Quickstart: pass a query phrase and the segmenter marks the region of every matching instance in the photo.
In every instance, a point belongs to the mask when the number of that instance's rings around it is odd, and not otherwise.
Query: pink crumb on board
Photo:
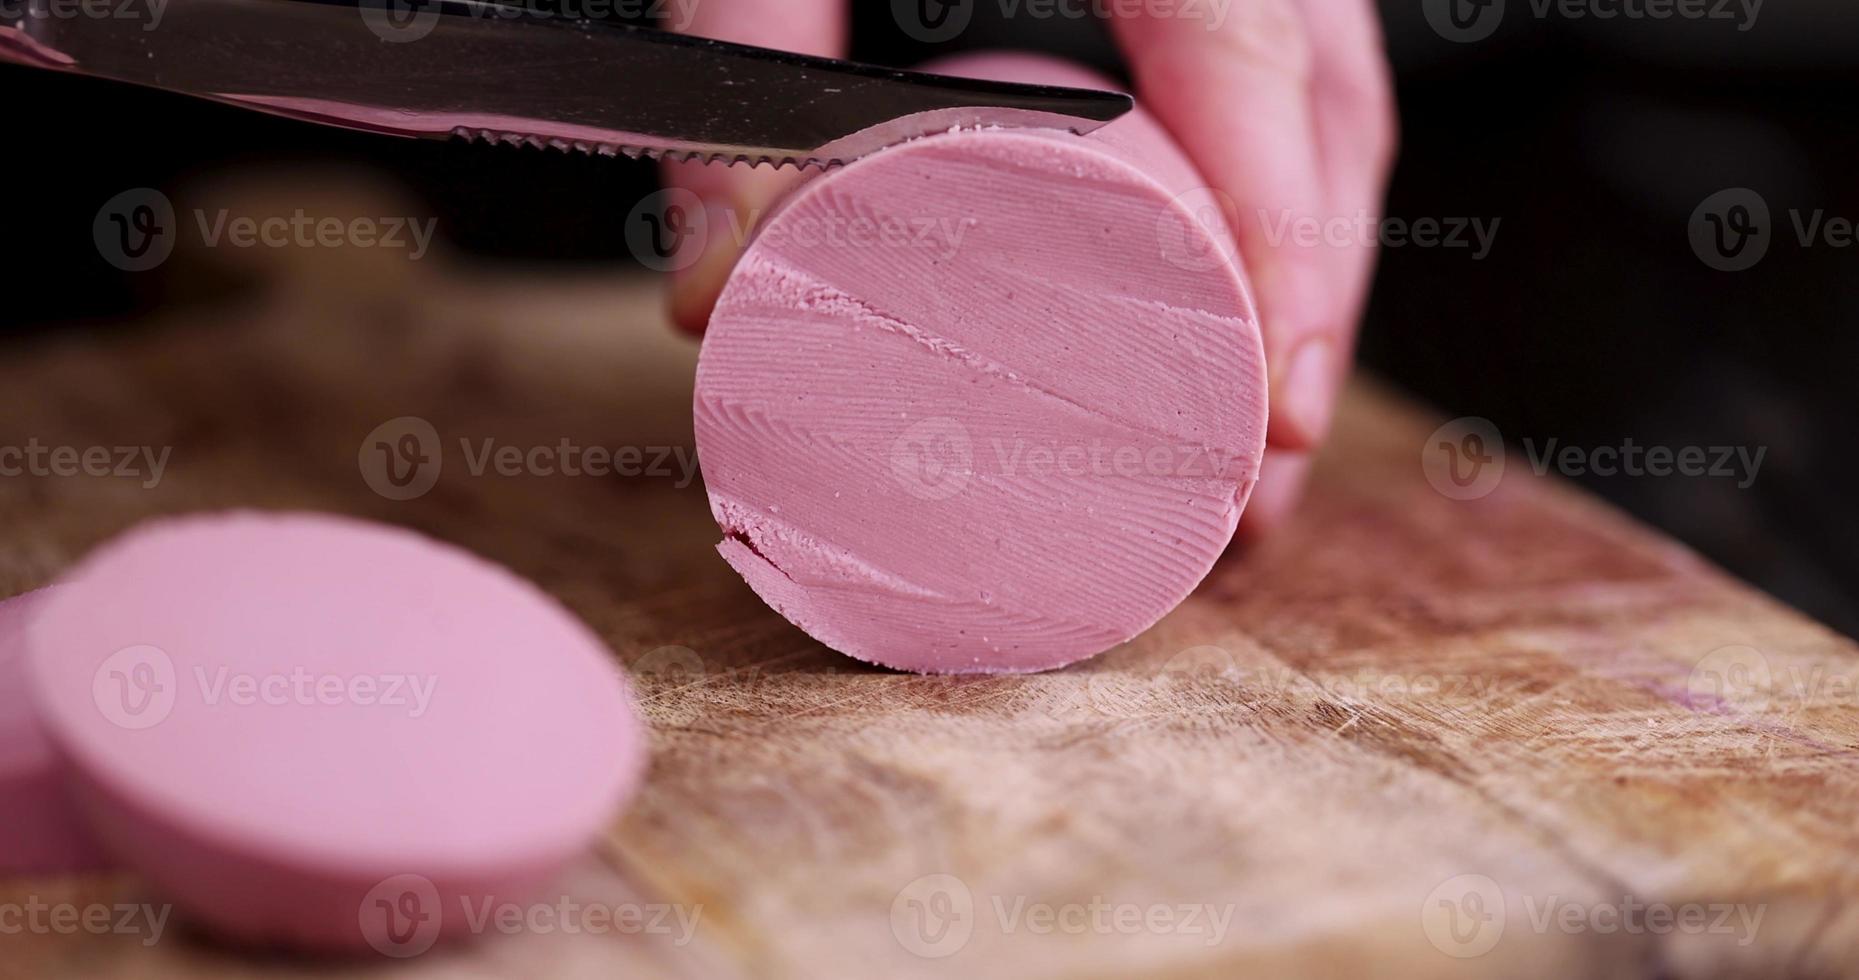
[[[883,151],[807,182],[764,223],[728,283],[705,335],[695,394],[696,434],[723,556],[766,602],[821,642],[862,660],[921,672],[1006,672],[1051,669],[1095,654],[1139,634],[1187,597],[1229,543],[1258,472],[1267,422],[1264,352],[1251,300],[1214,195],[1158,124],[1139,110],[1086,137],[1050,130],[967,130],[932,136]],[[1046,84],[1104,86],[1094,75],[1041,58],[995,55],[933,65],[932,70]]]
[[[60,762],[41,730],[27,687],[25,653],[27,622],[34,606],[43,602],[50,593],[40,591],[0,601],[0,875],[38,875],[96,870],[109,863],[84,830],[66,795]]]
[[[334,517],[240,513],[157,521],[134,530],[93,553],[37,610],[29,640],[33,682],[47,732],[68,757],[74,798],[102,842],[208,930],[242,940],[314,949],[374,948],[390,955],[412,954],[465,927],[460,902],[524,900],[603,832],[643,775],[644,739],[623,674],[599,639],[555,600],[499,566],[408,531]]]

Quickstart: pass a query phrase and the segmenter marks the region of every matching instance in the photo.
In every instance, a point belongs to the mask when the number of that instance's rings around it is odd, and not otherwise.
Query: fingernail
[[[1306,340],[1292,351],[1271,407],[1274,422],[1282,421],[1291,430],[1290,437],[1298,447],[1313,447],[1327,434],[1333,409],[1336,378],[1336,354],[1334,342],[1325,336]]]

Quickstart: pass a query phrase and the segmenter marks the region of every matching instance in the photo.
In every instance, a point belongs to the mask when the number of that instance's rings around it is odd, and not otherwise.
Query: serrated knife
[[[466,138],[603,154],[830,167],[901,141],[958,127],[999,126],[1060,128],[1087,133],[1129,110],[1132,99],[1122,93],[993,82],[910,72],[713,41],[611,22],[569,18],[512,5],[471,0],[133,0],[0,0],[0,60],[143,85],[324,124],[413,137]]]

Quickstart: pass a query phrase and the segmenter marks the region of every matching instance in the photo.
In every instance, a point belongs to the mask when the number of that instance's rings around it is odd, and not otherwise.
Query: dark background
[[[1511,0],[1499,31],[1478,43],[1451,43],[1430,28],[1418,0],[1382,3],[1403,120],[1403,150],[1386,215],[1501,220],[1493,249],[1479,262],[1465,249],[1385,248],[1360,350],[1363,365],[1451,414],[1489,417],[1516,449],[1524,439],[1562,444],[1768,447],[1757,481],[1745,490],[1733,479],[1584,476],[1583,483],[1746,578],[1849,634],[1859,634],[1859,478],[1850,449],[1859,420],[1853,369],[1859,366],[1859,249],[1799,244],[1787,217],[1791,209],[1859,219],[1859,10],[1848,0],[1768,0],[1747,32],[1728,21],[1576,20]],[[439,236],[455,250],[490,263],[633,265],[618,227],[654,182],[649,164],[492,147],[375,137],[286,122],[192,100],[0,65],[11,118],[3,237],[9,281],[0,334],[53,330],[198,297],[204,287],[160,272],[123,274],[99,257],[90,226],[103,201],[140,185],[170,190],[202,174],[300,160],[370,168],[389,174],[439,217]],[[932,49],[906,38],[883,0],[853,0],[856,57],[903,66],[949,50],[1008,46],[1053,51],[1118,71],[1114,49],[1091,20],[1000,19],[997,4],[978,3],[973,24],[958,40]],[[1734,186],[1757,190],[1773,211],[1771,252],[1752,270],[1730,273],[1707,267],[1688,240],[1692,214],[1708,196]]]

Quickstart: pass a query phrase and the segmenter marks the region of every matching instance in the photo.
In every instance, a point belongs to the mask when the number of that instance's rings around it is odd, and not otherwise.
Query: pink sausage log
[[[807,182],[762,225],[723,293],[703,344],[695,400],[697,439],[723,556],[767,603],[822,643],[862,660],[925,673],[989,673],[1046,670],[1091,656],[1141,633],[1188,596],[1229,542],[1258,472],[1267,420],[1265,361],[1253,306],[1215,201],[1181,151],[1140,109],[1088,137],[1047,130],[958,130],[889,149]],[[1048,84],[1101,85],[1103,81],[1069,66],[1022,56],[992,56],[940,66],[945,71]]]

